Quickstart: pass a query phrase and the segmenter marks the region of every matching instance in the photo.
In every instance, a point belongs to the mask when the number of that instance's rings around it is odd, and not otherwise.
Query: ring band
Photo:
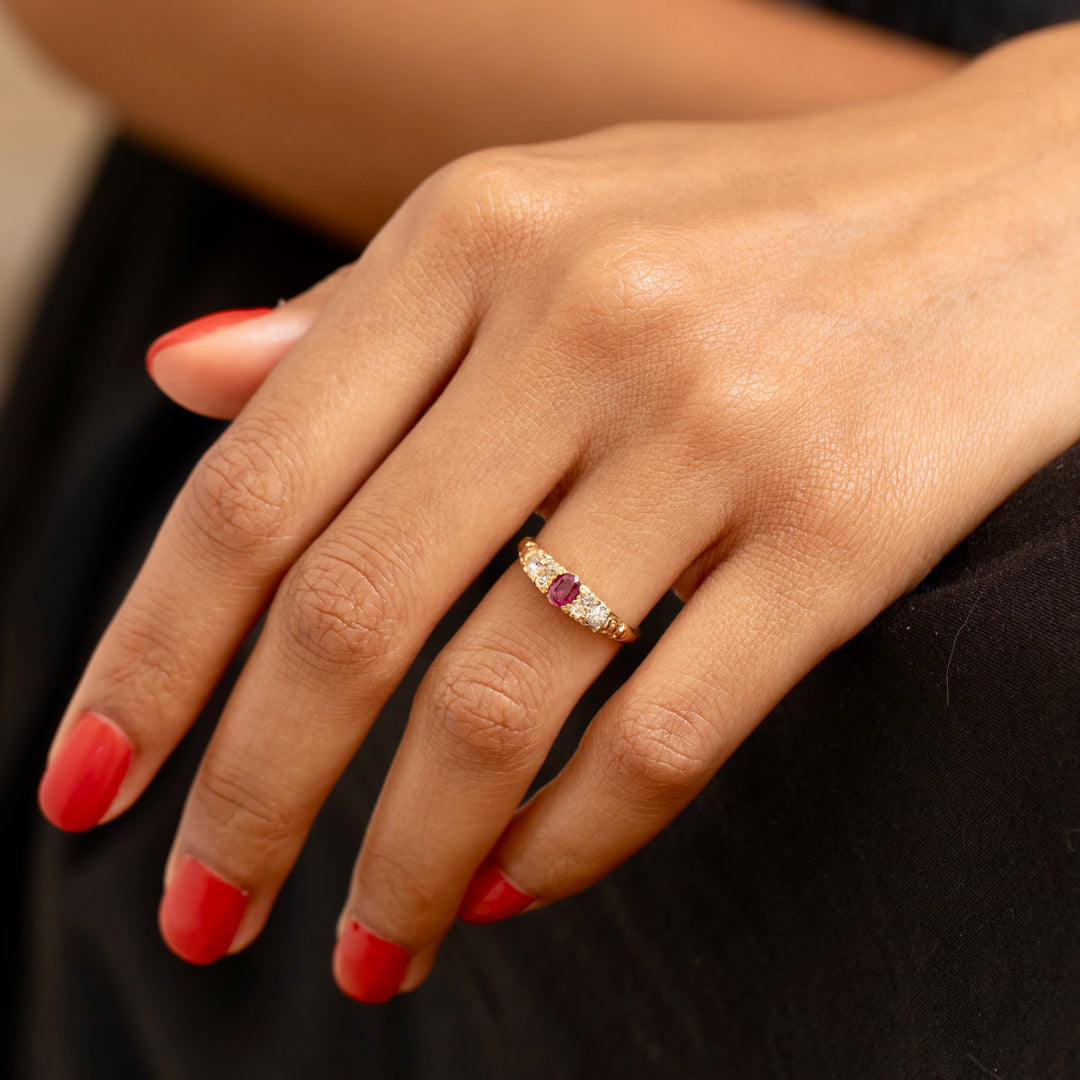
[[[525,573],[554,606],[594,633],[622,642],[634,642],[640,638],[640,628],[630,626],[615,616],[605,604],[573,574],[569,572],[538,546],[533,538],[525,537],[518,544],[518,556]]]

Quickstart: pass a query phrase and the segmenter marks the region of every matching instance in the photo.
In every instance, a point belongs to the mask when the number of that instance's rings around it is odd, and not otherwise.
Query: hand
[[[511,566],[427,672],[361,849],[340,926],[334,973],[345,992],[372,1002],[421,983],[460,904],[479,921],[542,905],[589,887],[676,816],[790,685],[910,586],[1017,485],[1078,437],[1076,130],[1057,90],[1076,36],[1071,29],[1000,48],[947,82],[888,102],[768,125],[629,125],[568,142],[475,154],[431,177],[404,205],[359,261],[290,306],[155,355],[154,374],[167,389],[187,371],[189,404],[235,377],[215,407],[240,414],[191,475],[77,689],[59,730],[41,798],[46,815],[80,828],[128,810],[199,712],[233,652],[267,604],[267,623],[227,705],[192,787],[167,868],[161,929],[177,953],[202,963],[246,947],[259,932],[317,810],[437,620],[535,508],[547,519],[538,542],[633,624],[672,586],[688,603],[633,676],[598,713],[564,772],[522,807],[518,805],[570,708],[620,647],[552,611],[518,566]]]

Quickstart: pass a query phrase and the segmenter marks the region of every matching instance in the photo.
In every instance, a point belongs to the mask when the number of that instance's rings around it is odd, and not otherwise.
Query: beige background
[[[0,5],[0,397],[9,385],[13,355],[34,303],[83,188],[108,124],[103,109],[44,60]]]

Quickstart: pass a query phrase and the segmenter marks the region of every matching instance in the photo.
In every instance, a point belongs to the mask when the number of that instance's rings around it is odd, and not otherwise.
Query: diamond
[[[568,573],[563,573],[554,579],[549,587],[547,595],[552,604],[561,607],[571,603],[577,598],[580,591],[580,583],[575,575]]]
[[[530,578],[535,578],[543,566],[543,561],[539,555],[533,553],[524,564],[524,569]]]
[[[585,618],[588,625],[595,630],[602,628],[608,620],[609,612],[606,606],[601,602],[589,608],[586,614]]]

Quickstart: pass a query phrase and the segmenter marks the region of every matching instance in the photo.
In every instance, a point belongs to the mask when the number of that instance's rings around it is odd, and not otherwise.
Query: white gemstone
[[[608,620],[609,614],[607,607],[602,603],[599,603],[589,608],[586,615],[586,620],[589,626],[594,629],[599,629],[603,627]]]
[[[580,620],[584,618],[587,610],[579,595],[568,609],[570,614],[576,619]]]
[[[541,569],[543,564],[541,558],[535,554],[528,558],[524,566],[526,572],[530,578],[535,578],[538,573]]]

